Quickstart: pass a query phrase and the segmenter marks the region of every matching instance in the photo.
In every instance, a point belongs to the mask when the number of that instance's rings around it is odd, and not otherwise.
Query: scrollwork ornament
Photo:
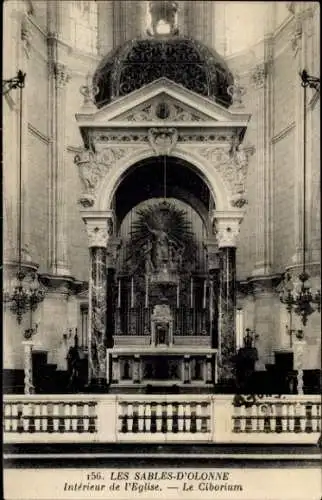
[[[79,175],[83,185],[83,192],[78,202],[85,208],[93,206],[95,202],[96,190],[99,182],[109,171],[112,168],[116,161],[126,154],[127,150],[125,148],[109,147],[96,154],[90,150],[85,150],[75,155],[74,162],[78,167]]]
[[[265,80],[267,76],[267,66],[263,63],[256,65],[253,69],[251,73],[251,81],[255,88],[258,89],[262,88],[264,84]]]

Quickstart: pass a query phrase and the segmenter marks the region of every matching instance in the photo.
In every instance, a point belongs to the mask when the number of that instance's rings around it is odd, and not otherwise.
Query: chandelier
[[[3,93],[6,94],[13,89],[20,89],[19,127],[19,163],[18,186],[18,197],[19,195],[18,205],[18,270],[16,274],[16,280],[12,291],[4,291],[4,302],[10,303],[10,310],[16,315],[17,321],[20,325],[23,315],[30,310],[31,318],[31,323],[29,331],[32,330],[32,312],[36,310],[39,303],[44,300],[44,292],[39,286],[38,278],[36,272],[32,273],[31,278],[27,284],[24,279],[27,278],[27,272],[22,269],[22,113],[23,89],[25,86],[25,80],[26,74],[19,70],[16,77],[3,81]]]
[[[285,304],[288,312],[291,315],[293,311],[300,317],[303,325],[306,326],[308,317],[316,310],[320,313],[321,295],[319,289],[314,295],[311,290],[311,286],[309,280],[310,277],[306,269],[306,153],[307,131],[306,123],[307,105],[307,87],[314,88],[318,93],[320,89],[320,78],[309,76],[306,70],[303,70],[301,74],[301,85],[304,90],[303,121],[303,221],[302,226],[303,230],[302,249],[303,253],[302,260],[302,270],[298,277],[298,283],[294,284],[290,274],[286,273],[280,294],[280,301]]]

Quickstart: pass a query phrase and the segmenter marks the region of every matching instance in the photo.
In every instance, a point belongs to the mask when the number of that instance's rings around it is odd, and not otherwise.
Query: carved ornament
[[[171,122],[184,122],[189,121],[193,122],[197,121],[199,122],[203,120],[203,118],[189,109],[185,109],[180,105],[164,100],[160,100],[148,104],[143,107],[133,111],[133,112],[125,117],[126,121],[140,122],[149,121],[147,122],[156,121],[163,121],[167,120]]]
[[[148,136],[149,142],[153,150],[157,156],[162,155],[170,155],[172,150],[175,148],[178,138],[178,134],[177,129],[173,128],[151,128],[148,132]]]
[[[109,234],[108,219],[86,219],[86,227],[89,243],[89,247],[97,247],[106,248],[110,236]]]
[[[50,71],[50,72],[54,77],[56,81],[56,84],[58,88],[62,88],[67,84],[71,77],[71,75],[66,65],[58,62],[52,62],[49,67]]]
[[[100,180],[104,178],[104,177],[118,160],[127,154],[128,150],[124,148],[112,147],[114,148],[109,147],[96,154],[90,150],[86,150],[76,155],[74,161],[77,165],[79,170],[79,175],[83,185],[83,192],[79,200],[81,205],[86,208],[93,206],[95,201],[96,190]]]
[[[201,155],[206,156],[220,175],[231,194],[231,205],[240,208],[248,202],[245,197],[246,189],[246,180],[248,165],[248,158],[249,154],[245,148],[239,144],[228,149],[227,146],[223,147],[211,147],[205,148],[199,151]]]
[[[231,219],[223,218],[225,219],[216,218],[215,223],[215,227],[217,240],[219,249],[227,247],[233,247],[233,248],[237,247],[238,239],[240,228],[240,224],[241,218]]]

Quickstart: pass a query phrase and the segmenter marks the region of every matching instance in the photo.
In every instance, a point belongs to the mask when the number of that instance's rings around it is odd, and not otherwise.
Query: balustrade
[[[161,401],[123,401],[119,403],[120,408],[119,421],[119,432],[124,435],[137,434],[154,434],[158,433],[167,434],[209,434],[210,430],[211,407],[209,401],[177,401]]]
[[[274,434],[287,433],[317,433],[321,432],[321,403],[307,400],[294,401],[290,401],[283,399],[279,401],[275,399],[268,399],[255,403],[248,407],[242,406],[234,408],[233,421],[233,433],[270,433]]]
[[[3,425],[4,429],[4,443],[122,442],[177,442],[181,441],[222,443],[293,444],[316,444],[321,432],[321,402],[319,396],[283,396],[279,398],[267,397],[247,407],[243,406],[237,407],[233,406],[233,395],[150,395],[83,395],[46,395],[24,395],[19,396],[9,395],[4,397]]]
[[[97,432],[97,417],[96,410],[97,402],[76,400],[72,401],[47,400],[41,401],[34,399],[20,401],[18,400],[4,402],[4,433],[27,433],[32,434],[36,433],[55,434],[73,433],[76,434]]]

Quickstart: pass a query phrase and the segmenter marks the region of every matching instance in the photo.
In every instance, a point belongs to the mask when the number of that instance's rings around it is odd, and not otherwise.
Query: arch
[[[216,170],[213,165],[209,160],[181,147],[176,147],[170,156],[186,161],[204,181],[208,188],[215,202],[216,210],[221,211],[225,211],[230,209],[230,194],[221,176]],[[97,194],[94,210],[103,211],[108,209],[112,209],[113,199],[117,189],[129,169],[135,164],[141,161],[153,157],[150,146],[145,146],[144,148],[136,149],[124,158],[117,161],[110,171],[109,170],[103,179]]]

